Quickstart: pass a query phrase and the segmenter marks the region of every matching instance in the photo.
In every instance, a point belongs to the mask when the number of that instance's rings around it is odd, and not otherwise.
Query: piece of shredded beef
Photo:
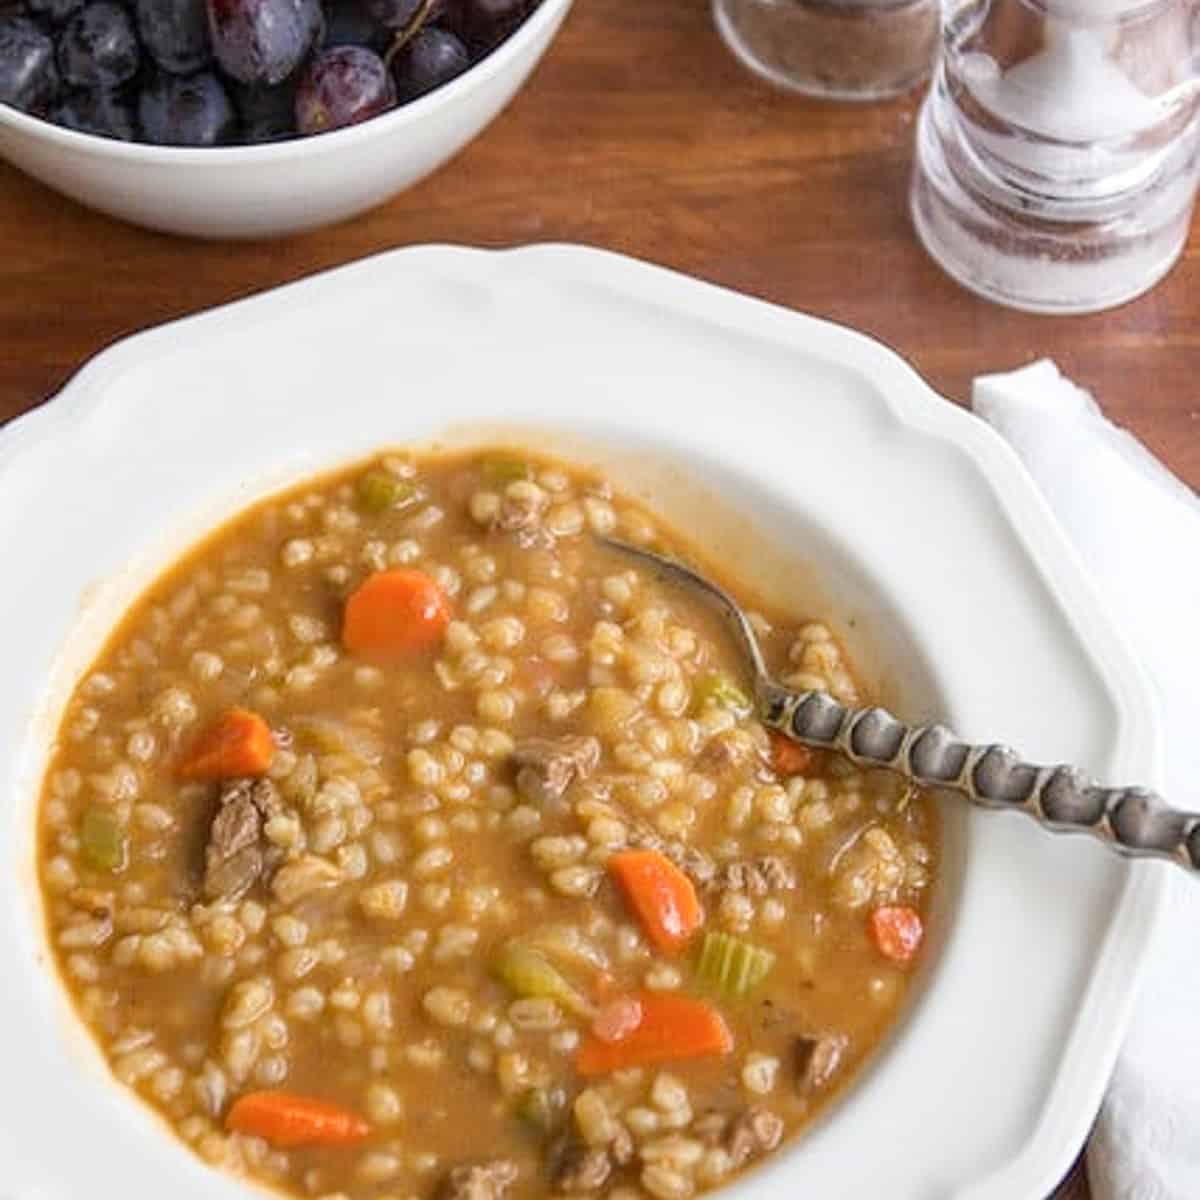
[[[269,865],[271,856],[265,843],[263,831],[266,821],[281,811],[283,806],[276,785],[268,779],[239,778],[223,784],[218,799],[218,806],[212,820],[205,851],[204,892],[207,901],[236,901],[246,894],[263,876]]]
[[[589,736],[566,736],[558,738],[529,738],[517,743],[513,756],[518,791],[529,801],[541,805],[560,799],[571,784],[588,776],[599,763],[601,751],[599,740]]]

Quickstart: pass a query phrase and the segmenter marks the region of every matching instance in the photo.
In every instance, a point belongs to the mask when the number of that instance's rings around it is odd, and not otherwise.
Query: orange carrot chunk
[[[629,850],[612,855],[607,862],[608,870],[623,892],[647,936],[657,949],[666,954],[676,954],[703,922],[703,912],[691,880],[665,856],[653,850]]]
[[[229,1130],[261,1137],[276,1147],[292,1147],[316,1145],[330,1146],[352,1144],[365,1138],[372,1132],[367,1122],[356,1113],[328,1102],[280,1091],[267,1090],[246,1094],[234,1103],[227,1116],[226,1125]]]
[[[447,599],[435,580],[423,572],[411,569],[394,569],[371,574],[347,599],[343,616],[342,640],[346,650],[368,657],[383,660],[396,659],[428,649],[439,641],[452,617]]]
[[[611,1040],[590,1034],[585,1037],[576,1055],[575,1066],[580,1075],[595,1076],[631,1067],[727,1054],[733,1049],[733,1037],[720,1012],[705,1003],[677,993],[642,991],[634,997],[641,1010],[641,1021],[622,1030],[624,1035]],[[610,1027],[603,1031],[611,1037],[618,1029]]]
[[[770,750],[770,765],[779,776],[790,776],[804,774],[811,769],[816,758],[816,752],[778,732],[771,730],[769,734]]]
[[[263,774],[270,768],[275,752],[274,740],[268,723],[256,713],[239,708],[231,710],[201,733],[185,759],[179,764],[178,772],[183,778],[204,780]]]
[[[916,956],[922,941],[924,931],[921,916],[913,908],[905,906],[881,906],[871,912],[868,924],[871,938],[878,951],[885,957],[898,964],[908,964]]]

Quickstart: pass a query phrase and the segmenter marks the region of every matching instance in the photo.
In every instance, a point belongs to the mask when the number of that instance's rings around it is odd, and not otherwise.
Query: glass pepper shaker
[[[713,0],[714,21],[725,42],[745,65],[774,84],[820,98],[856,101],[875,101],[899,95],[917,86],[930,73],[937,49],[939,0]]]

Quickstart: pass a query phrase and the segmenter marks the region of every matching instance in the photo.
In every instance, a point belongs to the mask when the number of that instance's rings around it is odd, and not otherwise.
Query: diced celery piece
[[[98,869],[115,872],[125,868],[127,857],[127,838],[124,828],[112,811],[97,805],[93,805],[84,811],[80,827],[80,845],[83,858],[92,866]]]
[[[524,1092],[518,1101],[515,1111],[517,1116],[534,1131],[544,1134],[553,1131],[560,1122],[565,1103],[565,1099],[560,1090],[552,1091],[546,1088],[534,1087]]]
[[[497,977],[518,996],[551,998],[556,1001],[573,1014],[590,1018],[596,1009],[562,975],[541,953],[519,942],[509,942],[502,948],[493,968]]]
[[[417,488],[411,481],[400,478],[386,470],[372,470],[360,477],[356,486],[357,496],[360,507],[369,513],[377,515],[389,510],[406,506],[416,498]]]
[[[498,457],[484,460],[481,464],[481,475],[487,483],[497,486],[504,485],[515,481],[529,479],[533,473],[529,462],[514,458]]]
[[[717,673],[702,676],[693,689],[693,704],[696,712],[700,712],[711,703],[728,709],[740,716],[748,715],[752,709],[751,698],[726,675]]]
[[[744,996],[762,983],[774,965],[776,956],[772,951],[719,931],[709,931],[705,936],[696,967],[698,980],[724,997],[732,1000]]]

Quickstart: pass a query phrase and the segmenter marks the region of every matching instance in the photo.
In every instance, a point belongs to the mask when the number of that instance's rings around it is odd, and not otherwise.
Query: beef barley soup
[[[917,956],[937,857],[937,822],[928,798],[896,781],[768,735],[752,716],[736,651],[703,601],[664,583],[595,540],[599,532],[686,553],[673,534],[594,475],[507,449],[446,458],[385,457],[275,496],[231,521],[164,575],[131,610],[69,700],[47,776],[39,817],[39,864],[49,933],[65,983],[121,1083],[155,1108],[205,1160],[300,1196],[369,1200],[501,1200],[565,1195],[676,1200],[720,1185],[791,1138],[855,1073],[897,1015]],[[825,624],[771,613],[755,617],[772,670],[791,683],[858,699],[853,671]]]

